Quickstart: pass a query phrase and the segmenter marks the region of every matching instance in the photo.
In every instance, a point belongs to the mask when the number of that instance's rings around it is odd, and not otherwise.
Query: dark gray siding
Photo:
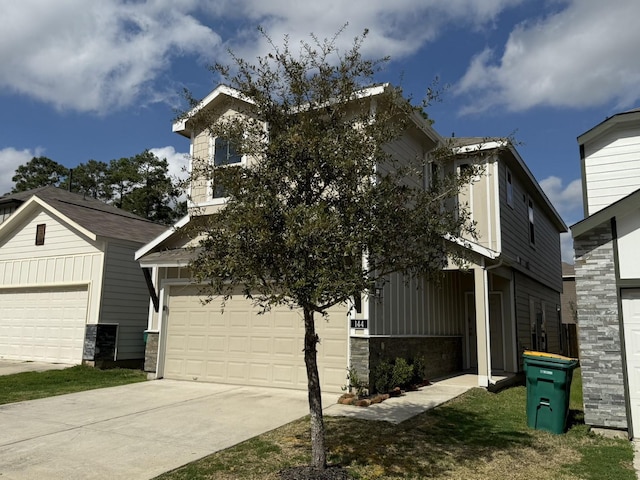
[[[558,231],[543,209],[541,200],[533,188],[526,188],[524,178],[517,165],[507,165],[501,160],[499,174],[500,217],[502,244],[502,256],[513,263],[513,268],[560,293],[562,289],[560,238]],[[530,244],[529,235],[528,205],[529,196],[534,201],[535,246]],[[513,180],[513,206],[507,205],[506,190],[506,166],[510,168]]]
[[[134,253],[139,244],[124,244],[110,242],[106,251],[103,295],[101,304],[100,323],[115,323],[119,324],[118,333],[118,360],[135,359],[144,358],[144,351],[143,332],[147,326],[149,302],[149,295],[142,271],[138,263],[134,261]]]

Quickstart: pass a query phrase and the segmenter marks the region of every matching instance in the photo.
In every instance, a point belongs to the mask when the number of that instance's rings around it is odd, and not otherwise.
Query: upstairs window
[[[507,204],[512,207],[513,207],[513,181],[511,172],[507,167],[506,172],[506,190]]]
[[[219,137],[215,139],[214,146],[213,158],[215,166],[220,166],[236,164],[240,164],[242,161],[242,157],[236,150],[232,143],[225,139]]]
[[[45,239],[46,224],[38,224],[36,229],[36,233],[35,244],[36,246],[43,245],[44,245]]]
[[[529,232],[529,236],[531,246],[535,245],[535,234],[534,211],[534,207],[532,199],[528,197],[528,214]]]
[[[242,164],[243,159],[231,142],[224,138],[217,137],[210,142],[210,157],[214,166],[217,167],[223,167],[233,165],[238,166]],[[214,180],[209,186],[210,198],[213,199],[223,199],[228,196],[225,189],[221,184],[216,184]]]

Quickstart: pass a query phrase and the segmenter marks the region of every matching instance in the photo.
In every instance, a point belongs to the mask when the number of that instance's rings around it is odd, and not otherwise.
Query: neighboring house
[[[333,307],[328,318],[316,321],[319,336],[318,359],[321,384],[324,391],[338,392],[346,382],[347,367],[353,366],[366,379],[381,359],[425,357],[429,378],[470,370],[478,373],[478,385],[487,386],[505,373],[521,371],[521,351],[532,348],[558,352],[560,339],[559,313],[561,284],[559,233],[567,229],[516,151],[502,140],[484,142],[480,139],[457,139],[454,145],[457,155],[446,165],[428,167],[435,174],[438,168],[451,172],[483,159],[486,173],[461,193],[460,202],[469,202],[480,234],[477,241],[466,243],[451,237],[471,250],[473,262],[468,269],[448,269],[438,285],[416,280],[407,284],[397,275],[351,304]],[[304,329],[300,312],[281,307],[259,316],[251,301],[238,294],[227,302],[223,313],[217,300],[203,305],[198,286],[192,284],[188,266],[195,241],[184,232],[190,223],[224,206],[225,198],[218,198],[211,181],[194,181],[190,187],[189,216],[135,254],[143,268],[149,270],[154,286],[155,304],[150,307],[146,368],[155,377],[307,389],[307,383],[302,349]],[[399,160],[418,156],[428,161],[430,152],[444,140],[417,114],[410,129],[388,149]],[[172,130],[189,139],[192,162],[215,162],[218,155],[227,155],[224,141],[210,137],[206,131],[195,130],[189,119],[175,123]],[[199,106],[221,117],[242,110],[243,97],[236,91],[220,85]],[[387,86],[367,88],[362,97],[365,103],[376,98]],[[237,156],[235,162],[246,166],[250,160]]]
[[[579,357],[577,330],[577,325],[576,321],[577,317],[576,297],[575,276],[575,266],[562,261],[562,273],[563,289],[561,297],[561,312],[563,329],[562,336],[561,350],[563,355],[575,358]]]
[[[585,219],[570,227],[574,239],[577,309],[579,330],[580,358],[582,369],[585,422],[591,426],[626,430],[630,438],[638,436],[640,429],[640,251],[640,123],[640,110],[635,110],[614,115],[578,137],[581,162]]]
[[[163,232],[166,228],[96,200],[52,187],[37,189],[0,197],[0,298],[0,359],[7,359],[75,364],[86,362],[93,364],[140,364],[144,354],[143,334],[147,322],[149,295],[145,279],[134,257],[135,250]]]

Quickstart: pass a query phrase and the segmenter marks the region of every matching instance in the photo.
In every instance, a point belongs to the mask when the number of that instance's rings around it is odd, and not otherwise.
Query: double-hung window
[[[211,140],[211,161],[214,167],[239,166],[243,164],[243,157],[237,151],[233,144],[227,139],[221,137],[217,137]],[[216,183],[214,178],[210,188],[210,197],[213,199],[223,199],[227,196],[225,188],[223,186]]]

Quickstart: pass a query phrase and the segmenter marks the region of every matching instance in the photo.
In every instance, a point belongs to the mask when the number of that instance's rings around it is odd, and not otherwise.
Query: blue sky
[[[4,3],[0,26],[0,194],[11,189],[15,168],[41,154],[70,167],[91,159],[106,161],[134,155],[148,148],[170,161],[172,173],[178,174],[184,165],[189,142],[170,131],[175,112],[182,105],[180,93],[185,87],[201,98],[217,85],[207,66],[217,61],[228,64],[228,50],[250,60],[269,49],[255,27],[262,25],[277,44],[288,34],[292,45],[314,33],[321,38],[330,37],[348,21],[348,26],[337,42],[345,47],[367,27],[371,32],[362,49],[371,59],[389,55],[391,60],[377,80],[401,85],[407,93],[419,100],[436,76],[447,87],[442,100],[428,111],[443,136],[500,136],[515,133],[519,152],[569,226],[582,218],[579,159],[576,137],[611,115],[640,105],[640,29],[636,27],[640,12],[639,0],[394,0],[314,0],[208,0],[100,0],[25,0]],[[571,259],[570,239],[563,237],[563,258]]]

